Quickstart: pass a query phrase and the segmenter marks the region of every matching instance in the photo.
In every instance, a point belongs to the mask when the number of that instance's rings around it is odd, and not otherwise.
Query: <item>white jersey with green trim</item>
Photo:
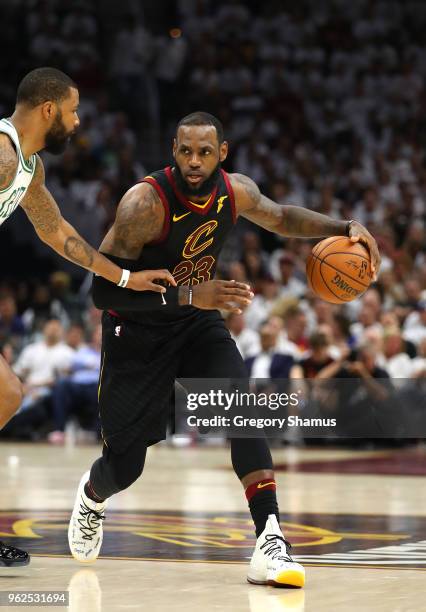
[[[24,159],[16,129],[8,119],[4,118],[0,120],[0,133],[4,133],[8,135],[14,144],[16,151],[18,164],[15,176],[9,186],[0,191],[0,226],[13,213],[24,196],[29,186],[34,175],[37,159],[35,154],[31,155],[28,160]]]

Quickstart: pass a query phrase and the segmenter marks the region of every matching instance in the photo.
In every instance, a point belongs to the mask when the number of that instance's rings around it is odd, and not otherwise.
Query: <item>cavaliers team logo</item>
[[[198,227],[187,237],[182,254],[186,259],[190,259],[199,254],[210,246],[215,238],[211,235],[219,224],[216,220],[210,220]]]
[[[255,536],[251,518],[247,514],[223,512],[219,513],[206,512],[138,511],[108,511],[103,544],[100,558],[149,560],[154,561],[197,561],[247,564],[255,544]],[[281,524],[292,545],[292,554],[295,560],[308,566],[363,567],[394,569],[426,569],[426,516],[399,516],[304,513],[282,516]],[[67,540],[67,531],[70,511],[51,510],[0,511],[0,540],[27,549],[32,555],[70,557]]]

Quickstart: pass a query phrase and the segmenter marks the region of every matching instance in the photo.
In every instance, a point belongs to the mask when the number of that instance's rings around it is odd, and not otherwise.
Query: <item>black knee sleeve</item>
[[[120,454],[116,454],[106,447],[104,447],[102,457],[96,460],[92,466],[90,474],[90,482],[96,495],[102,499],[106,499],[112,495],[127,488],[141,476],[143,470],[146,456],[146,446],[140,446],[140,440],[138,445],[133,445],[126,453]]]
[[[259,470],[273,469],[272,457],[266,439],[262,438],[231,438],[231,457],[234,470],[240,480],[249,473]]]

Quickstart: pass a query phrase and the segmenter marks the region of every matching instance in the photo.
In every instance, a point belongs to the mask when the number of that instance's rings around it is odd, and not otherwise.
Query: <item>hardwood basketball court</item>
[[[0,538],[30,551],[33,559],[28,569],[0,571],[1,591],[69,590],[71,611],[162,610],[259,612],[268,611],[320,612],[355,610],[370,612],[424,610],[424,586],[426,563],[426,453],[421,449],[366,451],[291,448],[274,450],[282,525],[293,546],[294,555],[308,570],[305,590],[286,590],[247,584],[246,567],[254,545],[253,528],[242,490],[230,466],[229,448],[172,448],[162,445],[150,449],[143,477],[128,490],[112,498],[107,509],[102,557],[93,565],[82,566],[70,557],[66,541],[68,521],[80,477],[98,455],[98,447],[2,444],[0,450],[0,475],[2,486],[0,501]]]

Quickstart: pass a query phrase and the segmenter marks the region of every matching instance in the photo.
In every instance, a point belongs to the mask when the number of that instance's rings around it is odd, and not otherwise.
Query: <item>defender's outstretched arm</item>
[[[122,277],[122,269],[90,246],[62,216],[58,206],[45,185],[45,174],[41,159],[37,155],[37,165],[34,177],[21,204],[41,240],[50,246],[59,254],[76,264],[101,276],[115,284],[119,283]],[[130,274],[127,285],[130,289],[139,290],[154,290],[161,291],[161,287],[152,283],[146,272],[138,272]],[[172,282],[171,274],[161,271],[153,278],[162,278]]]

